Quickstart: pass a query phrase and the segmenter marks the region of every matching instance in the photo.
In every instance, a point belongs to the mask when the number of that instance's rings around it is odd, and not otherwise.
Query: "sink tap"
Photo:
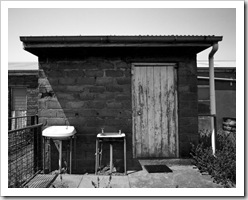
[[[119,134],[121,135],[121,130],[119,130]]]
[[[104,128],[101,128],[102,132],[103,134],[104,132]]]

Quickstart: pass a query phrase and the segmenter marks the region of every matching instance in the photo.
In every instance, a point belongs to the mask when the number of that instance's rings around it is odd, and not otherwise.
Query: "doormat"
[[[165,165],[144,165],[145,169],[149,172],[147,173],[165,173],[163,172],[168,173],[173,172],[170,168]]]

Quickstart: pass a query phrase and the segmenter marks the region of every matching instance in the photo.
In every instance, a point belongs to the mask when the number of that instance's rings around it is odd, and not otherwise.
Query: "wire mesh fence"
[[[42,124],[35,124],[22,128],[8,131],[8,187],[22,187],[22,185],[36,174],[42,167],[42,139],[41,130]],[[33,123],[35,121],[32,119]]]

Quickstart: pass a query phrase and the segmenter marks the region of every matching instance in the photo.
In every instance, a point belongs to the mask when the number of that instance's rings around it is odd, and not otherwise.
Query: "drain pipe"
[[[216,123],[215,125],[216,119],[216,105],[215,90],[215,86],[214,69],[214,54],[217,52],[218,48],[218,43],[214,43],[211,51],[209,54],[209,77],[210,95],[210,113],[212,117],[211,118],[211,141],[213,154],[215,157],[216,145]]]

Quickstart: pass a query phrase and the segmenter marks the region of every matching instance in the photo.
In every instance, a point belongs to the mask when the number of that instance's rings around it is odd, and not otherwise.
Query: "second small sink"
[[[51,138],[57,140],[64,140],[68,138],[69,137],[73,136],[76,132],[75,127],[73,126],[50,126],[43,130],[42,135],[42,136]]]
[[[125,137],[125,134],[123,133],[119,134],[121,133],[115,132],[103,132],[105,133],[100,133],[96,136],[99,138],[103,137],[102,138],[104,137],[111,138]]]

